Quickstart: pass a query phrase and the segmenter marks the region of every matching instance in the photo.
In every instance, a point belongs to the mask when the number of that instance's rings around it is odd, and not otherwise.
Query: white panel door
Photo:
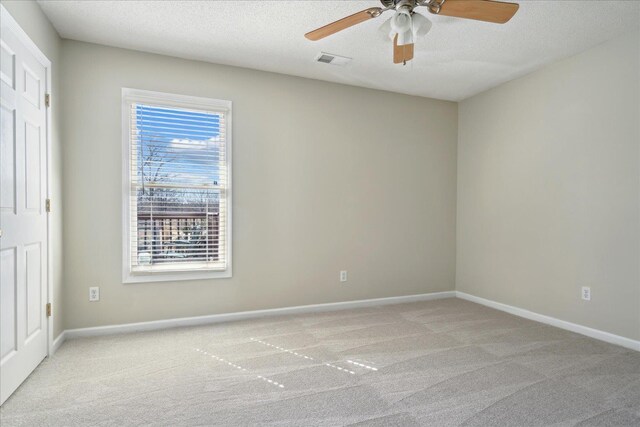
[[[0,34],[0,123],[1,127],[0,156],[0,227],[2,231],[0,244],[0,404],[4,402],[39,364],[47,354],[47,325],[46,312],[47,290],[47,224],[45,200],[46,194],[46,125],[46,107],[44,103],[46,80],[46,69],[22,43],[12,29],[4,27]]]

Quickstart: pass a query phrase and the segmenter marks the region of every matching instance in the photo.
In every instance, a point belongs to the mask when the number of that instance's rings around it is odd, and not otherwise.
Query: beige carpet
[[[67,341],[51,359],[45,361],[0,409],[2,427],[12,426],[239,425],[295,425],[432,426],[627,425],[640,425],[640,353],[635,352],[457,299],[302,315],[284,316],[199,327]]]

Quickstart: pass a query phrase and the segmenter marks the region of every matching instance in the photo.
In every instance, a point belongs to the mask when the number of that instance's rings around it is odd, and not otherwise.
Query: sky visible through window
[[[136,104],[136,126],[138,141],[138,171],[141,182],[148,182],[190,185],[213,185],[219,183],[221,173],[220,166],[221,156],[224,156],[223,135],[221,135],[221,114],[200,112],[181,109],[151,106],[142,104]]]

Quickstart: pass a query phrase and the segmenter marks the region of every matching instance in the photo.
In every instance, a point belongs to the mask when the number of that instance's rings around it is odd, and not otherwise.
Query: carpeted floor
[[[434,301],[331,312],[267,318],[206,326],[67,341],[53,357],[45,361],[0,409],[1,426],[142,425],[314,425],[413,426],[417,425],[514,426],[544,425],[563,426],[640,425],[640,353],[510,315],[455,298]]]

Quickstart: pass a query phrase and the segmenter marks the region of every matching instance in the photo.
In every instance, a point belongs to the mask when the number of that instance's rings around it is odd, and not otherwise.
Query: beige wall
[[[640,34],[636,33],[610,42],[464,101],[459,106],[457,244],[457,290],[634,339],[640,339]],[[581,286],[591,286],[592,302],[580,300]]]
[[[2,0],[1,3],[40,49],[52,63],[52,85],[51,89],[52,101],[52,173],[51,192],[53,209],[51,214],[52,234],[52,251],[53,295],[54,306],[53,313],[54,337],[58,336],[64,329],[64,308],[62,291],[63,283],[62,210],[62,140],[60,132],[61,125],[59,86],[60,81],[59,60],[61,53],[61,39],[38,5],[32,1],[12,1]]]
[[[453,290],[455,269],[455,236],[457,104],[250,70],[179,59],[66,40],[63,44],[63,113],[65,141],[65,245],[67,328],[74,328],[259,309]],[[123,285],[121,281],[121,87],[126,87],[233,100],[234,218],[234,277],[227,279]],[[101,302],[88,303],[88,286],[101,286]],[[349,271],[349,282],[340,284],[337,276],[342,269]]]

